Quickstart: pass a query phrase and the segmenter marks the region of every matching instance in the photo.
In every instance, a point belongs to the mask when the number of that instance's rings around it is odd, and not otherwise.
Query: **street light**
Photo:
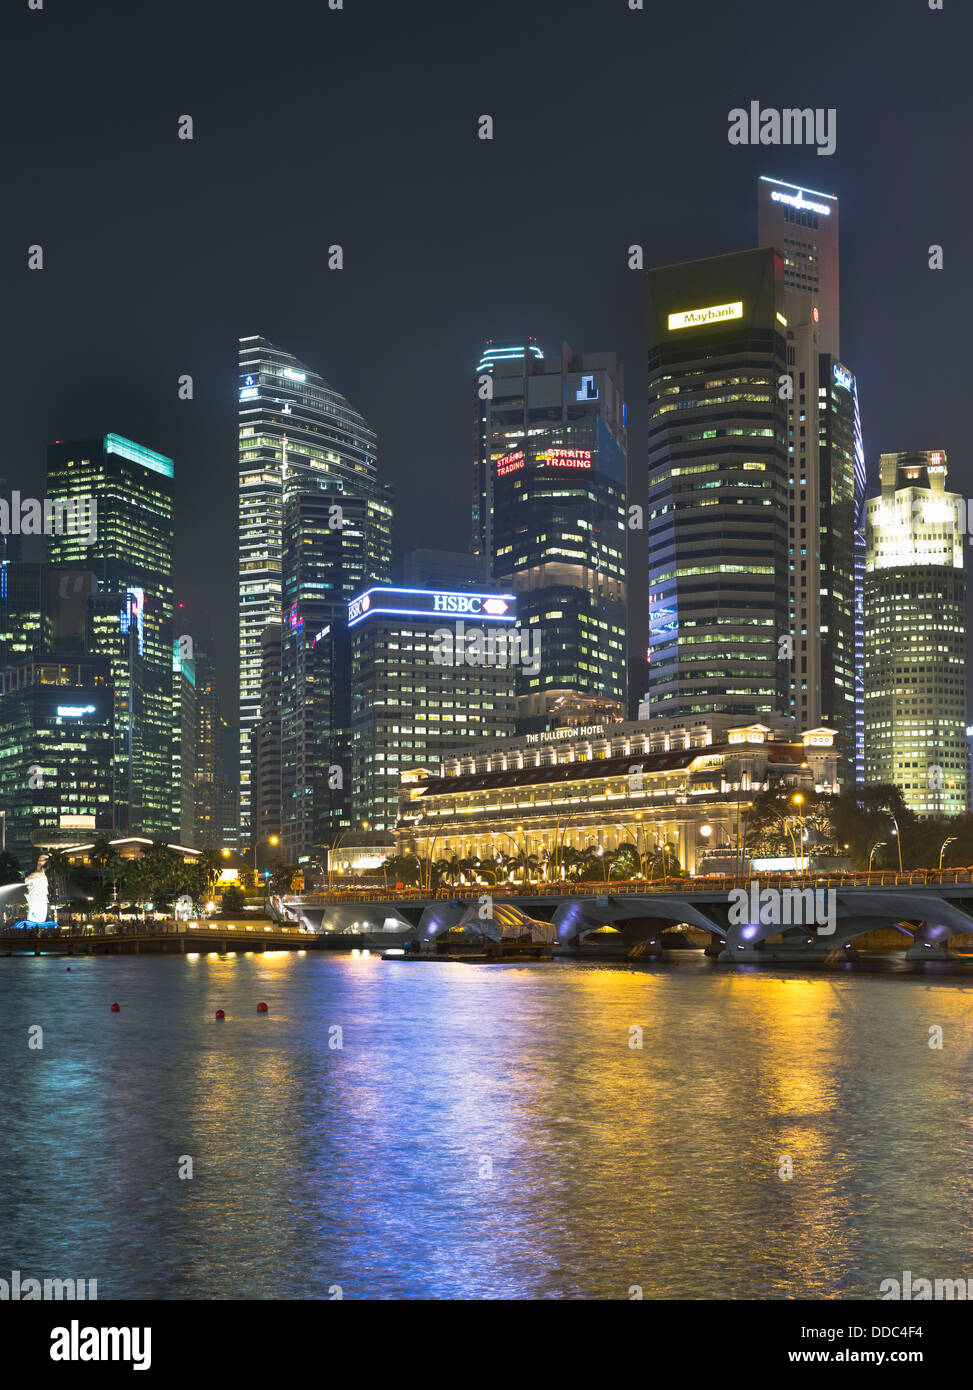
[[[882,842],[880,841],[873,845],[869,855],[868,868],[868,872],[872,872],[872,864],[875,853],[879,848],[886,847],[886,842]]]
[[[792,803],[798,808],[798,818],[800,830],[800,873],[803,878],[804,872],[804,823],[803,814],[801,809],[804,802],[804,796],[800,793],[795,793],[791,799]]]
[[[950,836],[942,844],[939,857],[939,870],[942,871],[943,865],[943,858],[944,852],[948,845],[954,842],[958,838],[955,836]]]
[[[900,875],[903,871],[901,841],[898,824],[896,818],[890,809],[886,808],[886,813],[889,817],[894,827],[893,833],[897,841],[897,845]]]

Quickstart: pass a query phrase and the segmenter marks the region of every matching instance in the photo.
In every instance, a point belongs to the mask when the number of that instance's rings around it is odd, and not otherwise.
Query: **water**
[[[0,959],[4,1198],[0,1211],[0,1276],[97,1278],[99,1298],[325,1298],[338,1285],[346,1298],[627,1298],[634,1284],[649,1298],[875,1297],[884,1277],[972,1275],[973,1159],[970,1089],[973,1038],[968,975],[725,968],[694,954],[649,968],[576,964],[485,967],[281,953],[253,956],[74,958]],[[27,1028],[43,1025],[43,1051],[27,1049]],[[929,1048],[930,1025],[943,1027],[943,1049]],[[777,1176],[782,1154],[794,1162],[791,1181]],[[643,1028],[643,1050],[629,1047],[632,1026]],[[342,1050],[327,1045],[334,1024],[343,1029]],[[182,1156],[193,1159],[194,1177],[178,1178]]]

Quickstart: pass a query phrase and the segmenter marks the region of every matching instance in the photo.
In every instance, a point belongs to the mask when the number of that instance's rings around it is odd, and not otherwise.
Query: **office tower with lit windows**
[[[965,643],[964,498],[946,490],[947,462],[945,451],[917,451],[881,455],[881,495],[866,502],[866,560],[864,596],[865,757],[867,782],[896,784],[908,806],[920,816],[961,815],[968,810],[967,773]]]
[[[88,654],[108,656],[114,693],[115,828],[124,833],[170,838],[179,819],[179,738],[173,666],[173,462],[169,457],[111,432],[98,438],[52,444],[48,450],[47,492],[51,498],[79,502],[93,498],[98,510],[89,533],[57,533],[48,538],[48,560],[59,600],[72,600],[78,613],[58,646],[76,650],[79,638]],[[86,630],[81,638],[82,613]]]
[[[198,732],[198,703],[196,685],[196,669],[193,657],[176,640],[173,645],[173,666],[178,742],[178,751],[174,771],[178,786],[179,796],[177,824],[179,843],[192,847],[197,847],[194,784],[194,772],[197,754]]]
[[[627,430],[621,366],[613,353],[577,354],[565,343],[558,358],[546,358],[533,339],[525,346],[506,348],[487,343],[474,380],[473,550],[489,559],[491,583],[517,594],[520,629],[539,636],[542,656],[538,672],[517,672],[517,715],[519,731],[624,718],[627,695],[626,608],[626,512]]]
[[[34,655],[41,655],[50,645],[50,616],[47,610],[44,566],[40,563],[4,557],[0,553],[0,671],[19,664]],[[0,548],[5,538],[0,536]]]
[[[285,482],[365,501],[368,513],[364,546],[370,561],[369,573],[386,573],[380,566],[390,563],[391,489],[377,478],[375,434],[360,414],[324,378],[263,337],[251,336],[240,339],[239,358],[240,789],[241,832],[246,840],[251,828],[251,737],[260,716],[261,636],[267,627],[282,621],[282,577]]]
[[[785,393],[789,453],[788,544],[789,561],[788,634],[793,642],[788,663],[788,711],[802,728],[834,728],[842,784],[861,779],[863,763],[862,645],[860,597],[865,469],[856,379],[840,356],[839,211],[836,197],[763,176],[758,183],[758,236],[760,247],[775,247],[783,261],[782,329],[786,342],[790,388]]]
[[[531,662],[516,623],[518,599],[511,593],[472,591],[457,592],[375,587],[355,597],[347,607],[347,630],[350,648],[351,828],[386,833],[395,830],[401,773],[421,768],[437,773],[444,756],[460,757],[479,740],[512,735],[515,729],[515,672],[524,655]]]
[[[260,718],[254,726],[251,738],[251,791],[253,844],[260,845],[268,843],[272,837],[281,838],[281,624],[277,623],[268,626],[261,635]]]
[[[283,501],[280,741],[281,775],[281,839],[285,859],[292,862],[316,856],[333,837],[329,830],[344,801],[344,788],[331,785],[336,779],[329,769],[342,766],[349,710],[347,672],[341,669],[339,640],[323,641],[345,618],[347,601],[371,584],[388,583],[391,559],[386,528],[376,526],[375,507],[382,499],[338,491],[302,471],[284,478]]]
[[[211,621],[206,613],[179,602],[176,609],[175,624],[178,630],[173,649],[174,670],[177,677],[177,706],[181,715],[180,779],[181,791],[181,844],[200,849],[228,848],[227,832],[233,832],[234,824],[224,824],[225,778],[223,759],[223,727],[222,704],[216,682],[215,648]]]
[[[649,337],[648,504],[646,513],[649,559],[649,717],[671,718],[728,713],[746,720],[788,711],[788,663],[781,658],[788,634],[788,504],[789,494],[788,407],[777,391],[788,369],[782,256],[761,248],[649,271]]]
[[[114,705],[109,662],[78,654],[68,659],[34,658],[0,672],[0,808],[5,811],[4,825],[6,845],[25,873],[34,867],[36,852],[31,835],[45,831],[49,837],[60,831],[73,840],[84,834],[111,833],[114,827]]]

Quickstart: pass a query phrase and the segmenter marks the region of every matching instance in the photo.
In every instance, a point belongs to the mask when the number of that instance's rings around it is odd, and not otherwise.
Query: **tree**
[[[24,882],[24,875],[15,856],[9,851],[2,851],[0,855],[0,886],[12,884],[18,884]]]
[[[72,866],[67,856],[62,850],[54,849],[48,853],[47,861],[43,870],[47,874],[49,889],[49,901],[52,906],[67,901],[69,894],[69,881],[73,872]]]
[[[293,879],[298,870],[297,864],[287,864],[280,860],[276,860],[270,867],[270,877],[269,881],[272,891],[276,894],[283,894],[290,891]]]
[[[622,879],[630,879],[638,877],[641,872],[641,856],[636,846],[630,842],[624,842],[617,847],[610,870],[610,876]]]
[[[221,907],[223,912],[236,913],[243,912],[245,905],[245,895],[242,888],[238,884],[229,883],[223,890]]]
[[[423,879],[423,867],[416,855],[412,854],[392,855],[387,862],[387,870],[390,884],[401,882],[408,887],[419,887]]]

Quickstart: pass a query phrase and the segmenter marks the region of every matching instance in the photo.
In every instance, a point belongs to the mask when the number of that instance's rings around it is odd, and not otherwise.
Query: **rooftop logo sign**
[[[786,194],[779,191],[772,192],[771,197],[773,201],[785,204],[799,210],[811,211],[823,215],[831,216],[831,209],[828,205],[803,198],[803,191],[799,189],[795,195]]]
[[[700,308],[669,314],[668,319],[668,327],[670,331],[717,322],[743,318],[743,303],[738,301],[725,304]]]

